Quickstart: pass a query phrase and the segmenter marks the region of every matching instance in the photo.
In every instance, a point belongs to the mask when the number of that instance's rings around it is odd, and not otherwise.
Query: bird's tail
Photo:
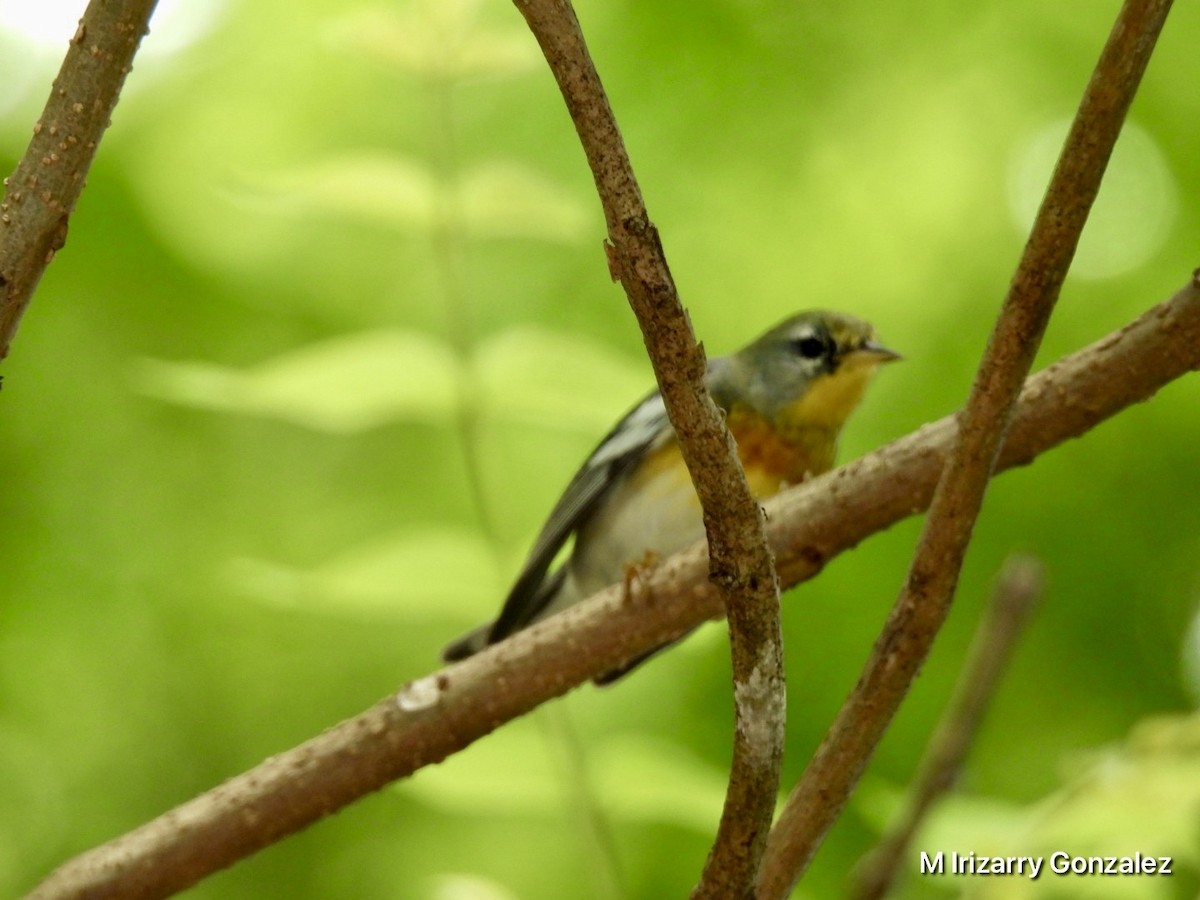
[[[445,647],[442,652],[442,659],[446,662],[453,662],[465,659],[479,652],[489,644],[494,622],[486,622],[463,635]]]

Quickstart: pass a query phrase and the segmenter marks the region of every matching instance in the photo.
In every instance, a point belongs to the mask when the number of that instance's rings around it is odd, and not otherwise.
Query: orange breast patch
[[[828,470],[833,464],[834,445],[824,430],[798,433],[793,439],[786,439],[762,417],[750,410],[738,409],[728,415],[727,424],[737,443],[739,454],[752,493],[759,498],[771,496],[787,485],[799,483],[808,477]],[[644,458],[633,478],[631,486],[644,489],[653,480],[660,488],[664,484],[656,477],[668,470],[677,468],[681,487],[690,484],[677,444],[672,441]]]
[[[760,498],[777,492],[786,484],[796,484],[808,477],[826,471],[832,466],[834,445],[824,431],[802,433],[786,438],[765,419],[753,411],[742,408],[729,413],[727,424],[737,443],[740,457],[753,493]]]

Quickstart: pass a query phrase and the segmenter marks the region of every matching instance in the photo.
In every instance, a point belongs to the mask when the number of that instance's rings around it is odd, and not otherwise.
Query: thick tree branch
[[[616,122],[569,0],[514,0],[543,51],[563,95],[589,163],[602,204],[608,229],[610,271],[621,281],[640,326],[664,401],[703,510],[711,561],[711,578],[723,594],[730,634],[736,720],[729,787],[717,835],[694,897],[749,898],[774,811],[782,764],[786,702],[779,608],[778,581],[764,532],[764,519],[746,483],[732,438],[702,382],[707,364],[678,298],[656,229],[650,220]]]
[[[360,714],[126,834],[63,865],[29,896],[36,898],[164,897],[310,824],[366,794],[455,752],[510,720],[635,656],[721,614],[721,601],[708,581],[705,549],[699,545],[668,560],[648,575],[643,590],[626,597],[618,585],[471,658],[413,683]],[[1123,329],[1048,368],[1028,381],[998,462],[999,470],[1022,464],[1151,395],[1164,384],[1200,366],[1200,284],[1195,277],[1188,286]],[[955,434],[955,416],[943,419],[839,469],[792,489],[768,502],[768,531],[784,584],[792,585],[816,575],[827,561],[876,532],[927,507]]]
[[[0,204],[0,359],[6,357],[18,324],[48,264],[65,243],[69,218],[78,199],[102,135],[108,124],[156,0],[92,0],[80,21],[27,150],[6,183],[5,197]]]
[[[884,897],[892,886],[915,833],[937,801],[953,787],[1019,637],[1041,597],[1044,581],[1041,563],[1033,556],[1017,555],[1006,561],[999,574],[992,597],[977,627],[954,694],[940,720],[919,765],[902,812],[878,845],[859,862],[851,895],[856,900],[873,900]]]
[[[758,884],[761,898],[786,897],[841,810],[931,648],[949,610],[973,526],[1021,388],[1037,350],[1123,122],[1171,5],[1170,0],[1126,0],[1089,82],[983,358],[964,412],[954,452],[940,481],[905,584],[858,683],[788,801],[772,833]]]

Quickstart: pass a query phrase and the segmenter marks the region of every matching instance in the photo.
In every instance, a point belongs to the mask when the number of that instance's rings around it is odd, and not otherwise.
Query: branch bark
[[[1170,0],[1125,0],[1085,92],[980,366],[963,415],[954,451],[940,481],[905,583],[858,683],[785,806],[771,836],[758,883],[762,898],[782,898],[788,895],[838,815],[929,652],[949,610],[974,525],[1021,388],[1036,353],[1127,112],[1171,5]]]
[[[620,280],[639,323],[662,396],[702,508],[710,554],[710,578],[722,594],[730,636],[735,707],[735,727],[730,780],[716,837],[693,898],[750,898],[775,807],[782,766],[786,702],[778,580],[765,535],[763,515],[746,482],[733,440],[703,383],[707,363],[678,298],[657,230],[650,220],[608,99],[591,59],[570,0],[514,0],[538,42],[560,88],[589,163],[602,204],[608,229],[610,272]]]
[[[423,766],[440,761],[503,724],[645,650],[675,638],[721,612],[721,601],[706,579],[707,560],[702,544],[665,561],[647,576],[646,590],[627,597],[616,586],[463,662],[420,679],[362,713],[120,837],[64,864],[30,895],[33,899],[165,897]],[[1167,382],[1200,367],[1200,271],[1185,288],[1126,327],[1048,368],[1027,382],[998,462],[999,470],[1022,465],[1065,440],[1077,436],[1131,404],[1146,399]],[[839,469],[794,488],[767,502],[768,530],[783,582],[789,586],[815,576],[827,561],[873,534],[927,507],[955,434],[955,416],[943,419]]]
[[[6,183],[5,197],[0,204],[0,360],[6,357],[21,318],[47,266],[66,241],[69,218],[80,195],[103,132],[107,128],[134,55],[147,28],[156,0],[92,0],[80,21],[27,150]]]

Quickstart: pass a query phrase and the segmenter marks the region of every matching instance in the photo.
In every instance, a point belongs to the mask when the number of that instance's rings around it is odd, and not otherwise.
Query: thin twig
[[[577,826],[585,851],[588,887],[579,889],[580,896],[589,896],[595,900],[620,900],[628,894],[610,818],[605,815],[605,808],[593,782],[588,756],[588,750],[569,714],[569,708],[564,705],[552,705],[535,712],[535,717],[544,728],[546,740],[560,758],[569,817]]]
[[[788,801],[771,835],[759,882],[760,896],[767,900],[787,896],[841,810],[921,666],[949,611],[965,551],[1014,406],[1047,324],[1116,139],[1170,7],[1170,0],[1126,0],[1089,82],[982,361],[963,414],[956,447],[940,481],[905,584],[858,683]]]
[[[617,585],[464,661],[411,684],[362,713],[120,837],[64,864],[33,892],[32,899],[165,897],[386,785],[459,750],[508,721],[643,652],[679,636],[722,611],[719,597],[707,581],[707,560],[702,544],[666,560],[647,575],[646,591],[628,597]],[[1038,374],[1028,382],[998,463],[998,470],[1020,465],[1149,396],[1169,381],[1200,366],[1200,272],[1189,285],[1124,328]],[[927,507],[955,434],[955,416],[947,417],[839,469],[805,483],[767,502],[768,532],[784,583],[790,586],[817,575],[826,562],[875,533]]]
[[[0,205],[0,360],[7,356],[15,331],[46,267],[66,242],[68,221],[78,199],[102,135],[107,126],[155,4],[155,0],[92,0],[80,21],[27,150],[6,182],[6,193]]]
[[[942,716],[919,765],[903,811],[889,831],[856,868],[855,883],[851,895],[858,900],[876,900],[885,896],[893,883],[913,837],[937,801],[955,785],[964,760],[974,740],[1019,637],[1041,597],[1044,582],[1042,566],[1035,557],[1021,553],[1004,562],[989,603],[975,631],[954,695]]]
[[[610,271],[621,281],[640,326],[666,408],[701,504],[710,551],[711,578],[723,595],[730,635],[735,709],[734,741],[729,785],[716,837],[693,898],[749,898],[776,804],[782,763],[786,701],[777,576],[765,536],[763,515],[747,484],[730,434],[703,384],[706,363],[678,297],[656,229],[650,220],[614,116],[569,0],[514,0],[543,51],[563,95],[589,163],[604,211],[608,233]]]

